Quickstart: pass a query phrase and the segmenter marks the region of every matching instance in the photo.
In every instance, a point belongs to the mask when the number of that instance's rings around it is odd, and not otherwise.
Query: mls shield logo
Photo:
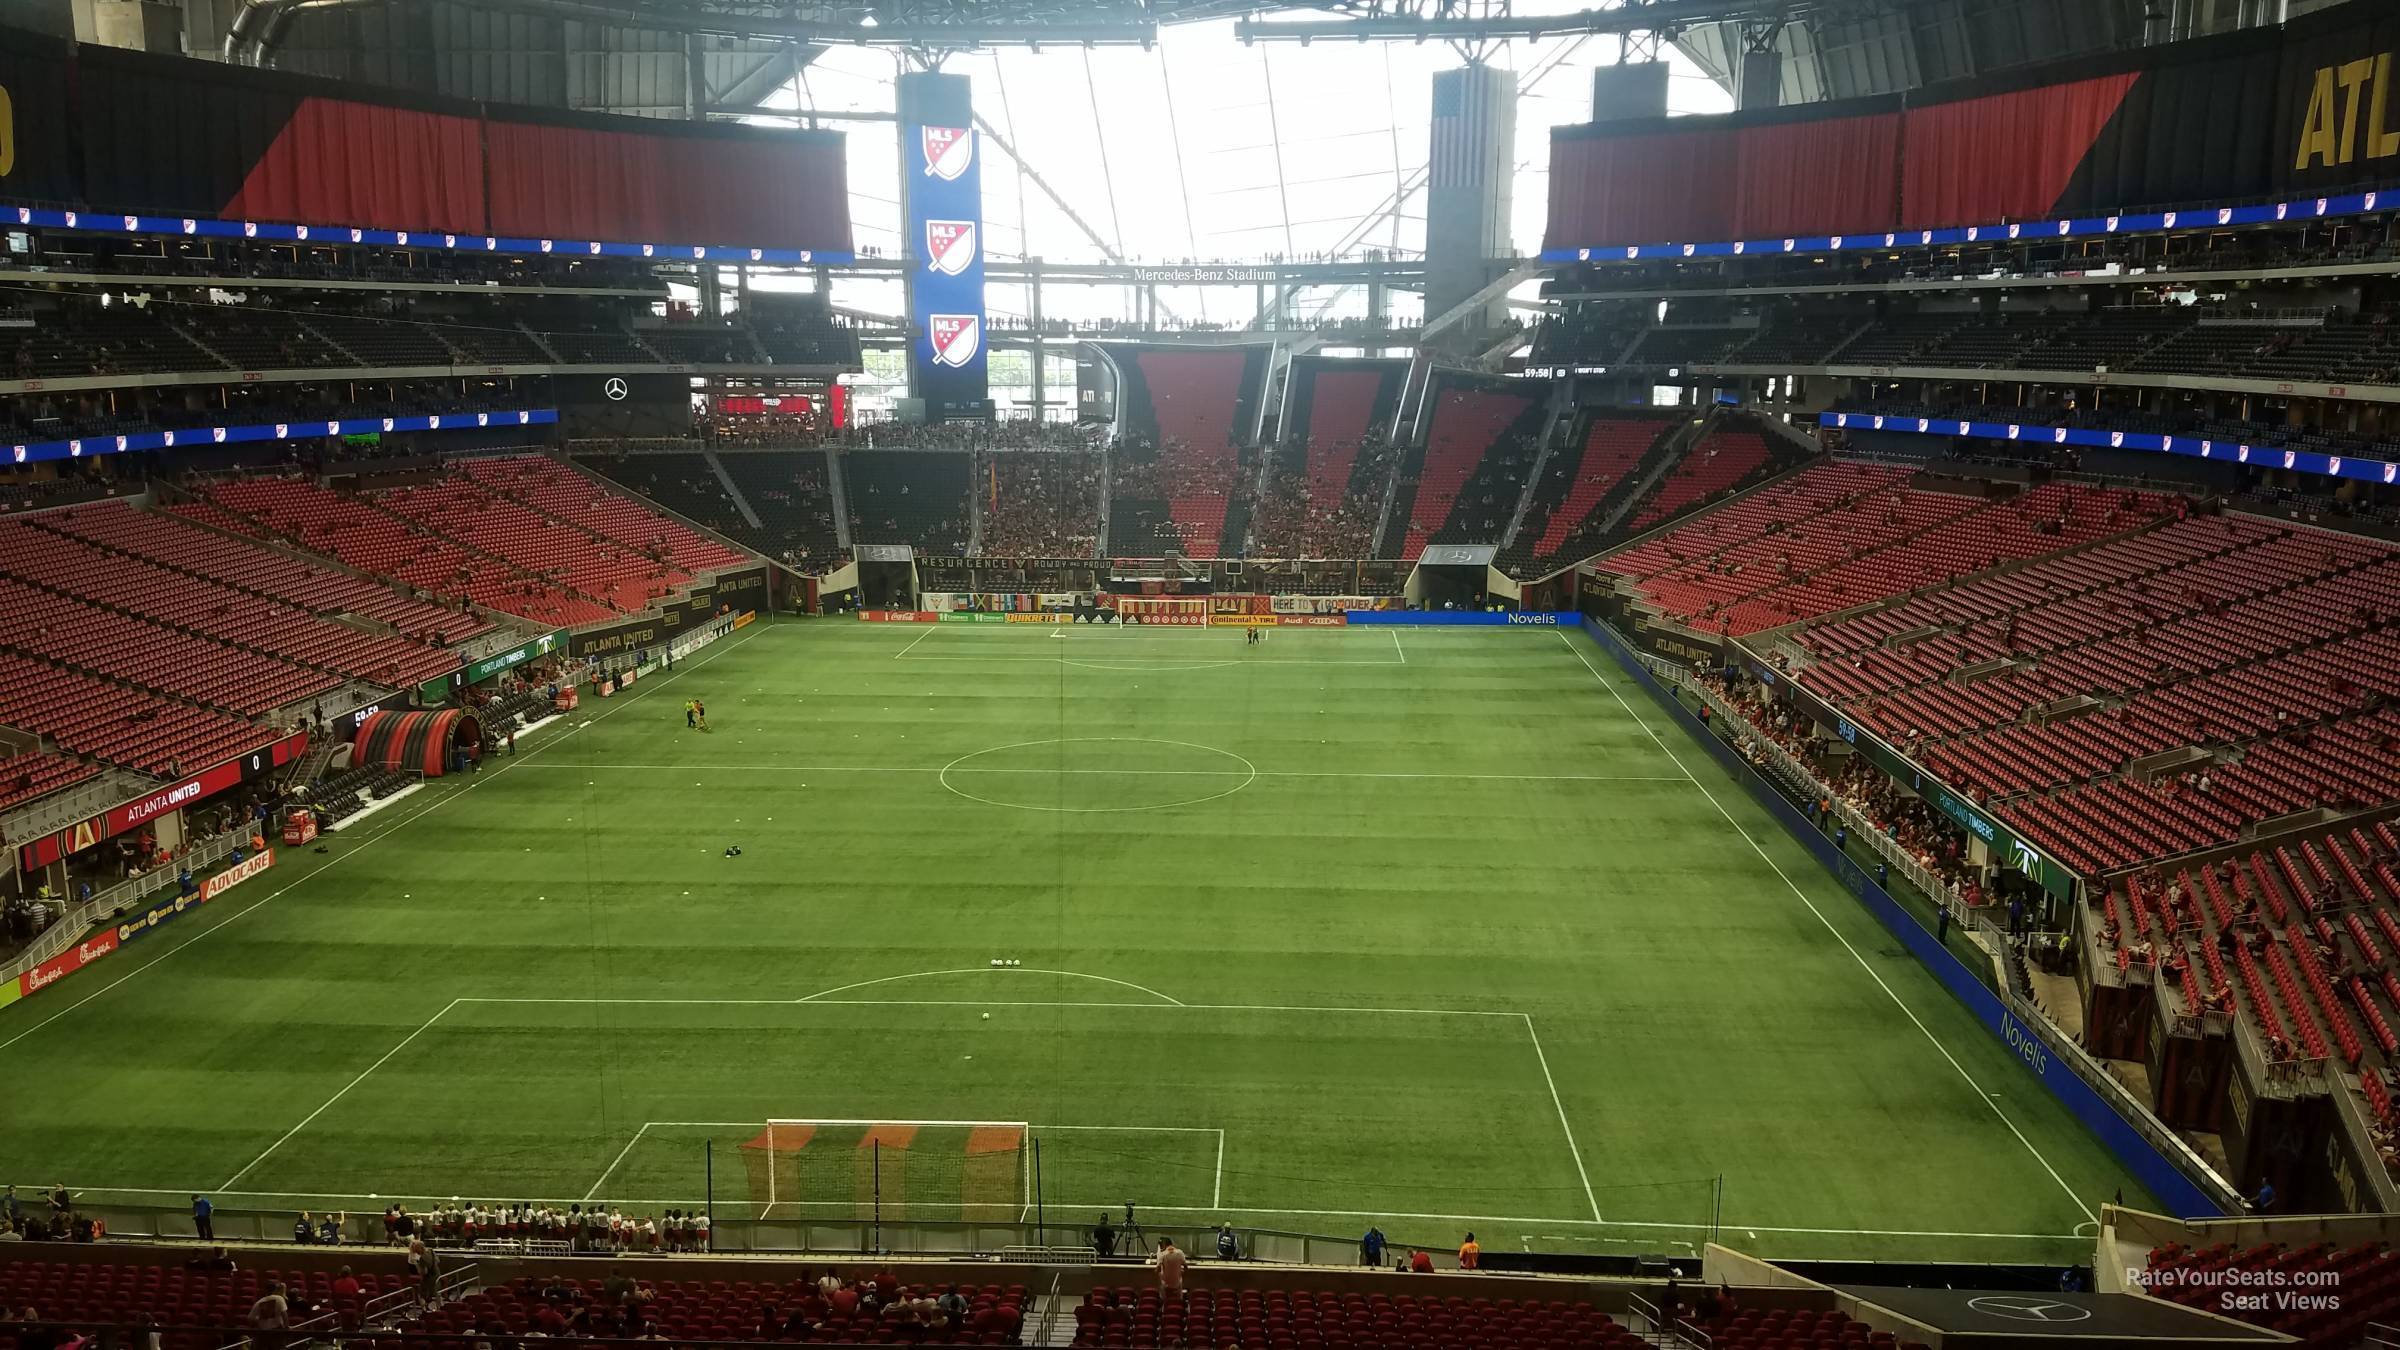
[[[2120,432],[2112,432],[2110,435],[2110,444],[2112,448],[2122,448],[2124,441],[2124,433]]]
[[[496,251],[497,241],[495,237],[486,237],[484,240],[484,246],[487,251]]]
[[[1736,241],[1733,246],[1733,252],[1737,255],[1742,255],[1746,253],[1746,241]]]
[[[2120,217],[2113,215],[2106,217],[2105,223],[2105,227],[2108,232],[2114,232],[2118,230],[2120,221]]]
[[[2288,218],[2289,203],[2278,203],[2275,208],[2275,219],[2281,221]]]
[[[212,428],[212,440],[216,443],[225,443],[227,435],[227,429],[221,426]]]
[[[1683,256],[1688,257],[1694,256],[1696,248],[1695,244],[1685,243],[1681,249]]]
[[[1628,246],[1626,249],[1626,256],[1629,260],[1637,258],[1639,251],[1639,246]]]
[[[597,241],[591,241],[588,246],[588,251],[590,255],[596,256],[601,253],[602,245]]]
[[[2066,427],[2053,428],[2053,443],[2062,444],[2066,442],[2068,430]]]
[[[350,242],[357,244],[363,242],[363,230],[358,228],[354,228],[350,230]]]
[[[172,431],[163,433],[163,443],[165,447],[171,448],[177,445],[176,433]]]
[[[694,260],[704,260],[706,251],[704,246],[693,246],[691,250],[691,255]]]
[[[336,436],[341,434],[339,421],[328,421],[325,425],[325,435],[330,436]]]
[[[2018,239],[2021,234],[2021,225],[2012,223],[2008,227],[2008,237],[2012,240]]]
[[[2200,457],[2206,459],[2213,458],[2213,441],[2204,439],[2201,444]]]
[[[526,425],[530,424],[530,412],[526,411],[520,411],[517,415],[518,425]]]
[[[2338,476],[2341,472],[2343,461],[2339,456],[2329,457],[2327,473]]]
[[[1965,421],[1961,421],[1956,424],[1956,429],[1955,434],[1962,436],[1970,435],[1970,424]]]
[[[2010,424],[2007,429],[2007,439],[2014,441],[2020,439],[2021,433],[2021,424]]]
[[[1843,236],[1831,236],[1830,243],[1830,247],[1835,250],[1840,250],[1843,246]]]
[[[925,174],[946,181],[956,181],[973,166],[973,132],[968,128],[924,126],[920,128],[921,146]]]
[[[1782,240],[1782,248],[1784,253],[1792,253],[1795,249],[1795,240],[1789,238]]]
[[[257,234],[257,227],[255,223],[251,222],[244,222],[244,234],[246,238],[255,238]]]
[[[71,457],[80,458],[83,452],[83,442],[79,439],[69,441]]]
[[[283,439],[288,438],[288,424],[279,423],[274,425],[274,435],[276,439]]]
[[[443,238],[444,247],[447,248],[455,249],[457,245],[457,235],[446,233]]]
[[[1873,428],[1877,430],[1883,430],[1885,425],[1885,418],[1881,415],[1875,415],[1872,420]]]
[[[480,428],[489,426],[488,414],[484,413],[477,413],[477,424]]]
[[[309,238],[309,228],[305,225],[295,226],[297,239],[304,241]]]
[[[79,222],[78,213],[69,211],[64,214],[65,225],[70,229],[77,228]],[[31,218],[30,213],[26,213],[27,219]]]
[[[1966,239],[1971,242],[1980,240],[1980,227],[1969,227],[1966,232]]]
[[[641,246],[641,255],[645,258],[649,258],[654,256],[654,246],[649,244],[645,244]]]
[[[925,244],[929,270],[951,276],[961,275],[976,262],[977,229],[974,221],[928,219],[925,223]]]
[[[2326,214],[2328,206],[2328,199],[2321,197],[2315,200],[2315,213],[2320,216]]]
[[[2072,221],[2062,220],[2057,223],[2057,234],[2062,237],[2069,235],[2072,230]]]
[[[1932,241],[1932,230],[1924,230],[1920,232],[1920,245],[1929,245]]]
[[[400,246],[407,246],[410,241],[410,237],[407,231],[397,231],[395,237],[396,244]]]
[[[980,348],[980,315],[929,315],[929,336],[934,360],[939,366],[964,367],[974,359]]]
[[[763,257],[763,250],[758,248],[751,248],[749,258],[754,262],[761,261]]]
[[[2283,457],[2283,467],[2287,469],[2291,469],[2295,467],[2296,459],[2296,452],[2289,450],[2285,450]]]
[[[128,441],[128,437],[120,435],[115,438],[115,447],[118,452],[122,453],[127,449]]]
[[[2180,214],[2176,212],[2166,212],[2163,218],[2164,227],[2171,229],[2176,227]]]
[[[196,220],[189,218],[185,218],[180,221],[182,234],[191,235],[196,233]]]
[[[131,215],[123,217],[123,229],[128,232],[136,232],[139,228],[138,218]]]
[[[2384,483],[2391,484],[2395,482],[2396,474],[2400,474],[2400,463],[2385,463],[2382,468],[2381,478]],[[19,451],[19,457],[22,458],[22,447]]]
[[[382,419],[381,426],[382,431],[388,433],[394,430],[395,419],[387,418]]]
[[[1887,248],[1895,246],[1896,242],[1896,235],[1888,232],[1883,238],[1883,246]]]
[[[1922,434],[1929,432],[1930,428],[1930,420],[1921,418],[1916,420],[1916,428],[1917,433]]]
[[[2174,451],[2174,440],[2172,436],[2168,436],[2163,439],[2162,446],[2163,450],[2170,453]]]
[[[16,211],[21,224],[31,224],[31,213],[30,209],[21,207]]]
[[[2232,212],[2230,208],[2220,208],[2217,214],[2217,220],[2218,224],[2223,225],[2229,223],[2231,218]]]
[[[544,254],[548,254],[553,251],[554,241],[547,239],[543,239],[539,241],[539,251]]]
[[[2245,444],[2238,447],[2237,456],[2237,461],[2244,464],[2249,463],[2251,447]]]

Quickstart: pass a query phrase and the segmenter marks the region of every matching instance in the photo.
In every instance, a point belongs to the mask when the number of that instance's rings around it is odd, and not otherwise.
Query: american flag
[[[1483,150],[1490,103],[1483,83],[1491,72],[1479,65],[1439,73],[1435,75],[1431,120],[1430,183],[1434,188],[1463,187],[1479,184],[1484,178]]]

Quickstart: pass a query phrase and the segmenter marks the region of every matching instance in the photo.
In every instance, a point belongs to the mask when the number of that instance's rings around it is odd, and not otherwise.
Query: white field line
[[[1591,675],[1703,795],[1726,823],[1769,867],[1957,1073],[2086,1217],[2096,1221],[2096,1215],[2001,1107],[1995,1094],[1986,1090],[1829,919],[1739,822],[1605,676],[1591,664],[1580,647],[1562,630],[1557,634]]]
[[[1290,771],[1258,770],[1257,778],[1529,782],[1617,782],[1686,783],[1683,775],[1530,774],[1354,771]],[[715,772],[909,774],[940,775],[942,766],[738,764],[559,764],[537,766],[558,772],[595,771],[628,772]],[[1246,770],[1222,769],[1167,770],[1076,768],[979,768],[970,766],[947,770],[953,775],[984,774],[1026,775],[1030,774],[1160,776],[1246,776]]]
[[[622,1150],[615,1156],[582,1198],[588,1202],[596,1198],[607,1181],[651,1127],[651,1123],[645,1122],[628,1141]]]
[[[552,738],[486,774],[481,774],[362,840],[343,840],[349,846],[325,863],[185,939],[168,944],[164,951],[0,1042],[1,1052],[144,972],[194,946],[225,927],[269,905],[273,901],[422,818],[450,804],[479,787],[533,761],[541,752],[573,739],[571,735]],[[695,661],[662,678],[640,683],[635,693],[616,700],[590,720],[595,725],[701,662]],[[711,647],[719,656],[777,626],[759,624],[748,636]]]
[[[454,999],[426,1020],[357,1075],[215,1189],[224,1190],[230,1188],[386,1063],[457,1006],[459,1001]]]
[[[1527,1014],[1521,1014],[1551,1096],[1591,1210],[1593,1221],[1600,1221],[1602,1217],[1578,1144],[1531,1016]]]

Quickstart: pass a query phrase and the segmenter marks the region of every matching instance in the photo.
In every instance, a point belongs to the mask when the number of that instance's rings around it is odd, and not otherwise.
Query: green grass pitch
[[[867,1122],[1028,1122],[1041,1146],[1043,1207],[1074,1222],[1131,1198],[1156,1217],[1348,1236],[1377,1221],[1396,1241],[1612,1252],[1673,1251],[1703,1239],[1721,1191],[1722,1240],[1765,1255],[2065,1260],[2105,1199],[2148,1199],[1870,917],[1586,639],[1554,630],[1284,630],[1248,649],[1237,631],[815,622],[761,625],[522,740],[519,755],[404,800],[120,956],[0,1014],[0,1145],[17,1180],[170,1205],[203,1188],[225,1206],[377,1208],[367,1197],[604,1199],[650,1209],[699,1203],[711,1144],[719,1214],[855,1205]],[[1028,1199],[1030,1155],[965,1164],[960,1130],[926,1126],[889,1178],[914,1218],[971,1200],[983,1218]],[[768,1120],[841,1120],[792,1156],[754,1148]],[[698,694],[714,728],[686,731],[681,701]]]

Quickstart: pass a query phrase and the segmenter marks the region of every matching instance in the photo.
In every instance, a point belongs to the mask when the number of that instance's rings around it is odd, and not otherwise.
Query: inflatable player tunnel
[[[368,716],[358,727],[354,743],[354,763],[422,772],[428,777],[441,776],[447,771],[454,749],[472,755],[480,754],[481,726],[474,714],[457,709],[402,711],[378,711]]]

